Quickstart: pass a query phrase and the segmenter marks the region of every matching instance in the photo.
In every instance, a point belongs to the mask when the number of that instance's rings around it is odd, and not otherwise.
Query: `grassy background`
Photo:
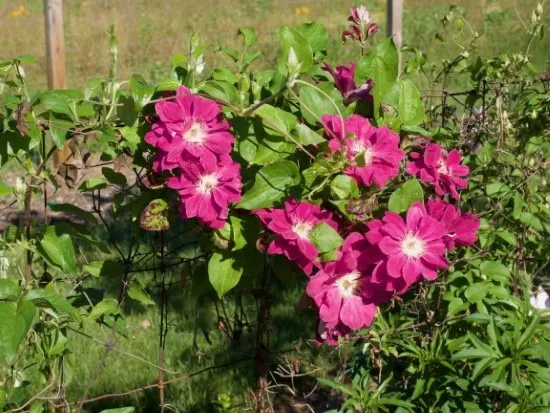
[[[258,30],[260,47],[268,64],[275,62],[278,48],[277,31],[282,24],[290,26],[312,20],[321,21],[330,33],[329,62],[346,63],[358,51],[352,46],[340,47],[340,33],[346,25],[347,8],[356,2],[345,0],[178,0],[65,0],[65,31],[68,86],[78,88],[91,76],[107,74],[109,65],[108,39],[105,30],[113,22],[119,39],[120,79],[136,72],[155,80],[166,77],[170,68],[170,57],[176,53],[188,51],[189,37],[198,29],[204,44],[237,46],[236,32],[239,27],[252,26]],[[173,322],[167,339],[166,368],[185,373],[251,355],[251,349],[244,338],[241,347],[229,343],[215,327],[216,321],[212,304],[203,303],[199,305],[202,321],[210,330],[211,345],[196,327],[195,314],[197,310],[186,289],[173,289],[169,318]],[[36,64],[26,69],[33,90],[46,88],[43,0],[0,0],[0,58],[32,53],[36,58]],[[521,19],[526,21],[537,0],[456,0],[456,4],[463,8],[471,25],[485,34],[479,44],[479,55],[492,56],[502,51],[512,52],[526,49],[526,40]],[[253,384],[253,362],[246,362],[221,371],[212,371],[170,386],[167,391],[167,402],[177,407],[180,412],[204,412],[208,403],[220,393],[232,393],[235,404],[240,404],[247,398],[246,389]],[[433,60],[455,56],[460,47],[452,43],[443,45],[433,37],[439,28],[439,19],[449,8],[446,0],[404,0],[404,43],[419,47]],[[274,350],[286,350],[297,340],[312,337],[314,329],[313,317],[306,313],[296,314],[296,305],[303,290],[302,284],[289,287],[280,286],[273,308]],[[112,352],[89,393],[89,397],[107,393],[120,392],[152,383],[158,378],[155,369],[121,354]],[[119,339],[117,346],[150,361],[157,360],[159,311],[156,307],[131,306],[126,313],[130,334],[129,339]],[[73,378],[68,390],[70,401],[79,399],[103,352],[103,347],[83,336],[71,335]],[[156,411],[158,404],[158,391],[154,389],[123,398],[103,401],[90,406],[90,411],[126,405],[137,405],[140,411]],[[541,42],[536,42],[531,49],[540,70],[548,71],[547,58],[550,54],[550,43],[546,38]],[[330,369],[328,350],[306,347],[304,357],[313,364]],[[385,0],[372,0],[365,3],[385,33]],[[87,333],[105,341],[110,335],[93,323],[85,326]],[[220,62],[221,57],[209,52],[207,56],[207,72]],[[195,337],[198,350],[192,348]]]
[[[65,4],[65,32],[68,87],[79,87],[92,76],[107,74],[109,65],[108,40],[105,31],[111,23],[115,23],[120,45],[120,76],[122,80],[135,71],[147,78],[160,79],[168,75],[171,55],[188,51],[189,38],[194,31],[200,31],[203,43],[211,45],[236,45],[238,41],[235,35],[239,27],[254,26],[259,32],[259,47],[264,53],[264,62],[275,61],[278,49],[278,27],[316,20],[322,22],[327,28],[331,37],[329,60],[335,63],[345,63],[357,50],[353,47],[340,47],[340,33],[345,27],[348,6],[361,3],[351,0],[177,0],[67,0]],[[468,20],[474,29],[486,33],[479,45],[479,54],[491,56],[502,51],[519,51],[525,48],[526,42],[522,20],[528,23],[530,13],[538,0],[457,0],[453,3],[464,9]],[[35,89],[46,87],[43,0],[0,0],[0,26],[1,58],[26,53],[37,58],[36,66],[27,69]],[[446,12],[451,3],[447,0],[404,0],[404,43],[419,47],[435,60],[456,55],[459,47],[451,42],[444,45],[433,38],[440,27],[439,20]],[[384,33],[386,0],[370,0],[365,2]],[[544,59],[550,55],[550,41],[537,42],[532,49],[541,70],[546,70]],[[207,72],[220,63],[218,55],[207,55]]]

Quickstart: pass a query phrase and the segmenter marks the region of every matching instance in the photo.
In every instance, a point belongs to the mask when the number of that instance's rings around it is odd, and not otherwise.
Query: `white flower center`
[[[450,175],[450,171],[447,166],[447,165],[444,161],[440,161],[438,166],[437,171],[441,174],[446,175]]]
[[[337,287],[342,298],[348,298],[354,295],[358,288],[359,284],[359,279],[361,275],[358,271],[353,271],[350,273],[346,274],[335,281],[335,284]]]
[[[218,182],[218,178],[216,173],[213,173],[208,175],[204,175],[201,177],[197,186],[197,191],[202,194],[206,195],[210,195],[213,189],[217,186]]]
[[[304,239],[308,239],[309,234],[314,226],[310,223],[306,222],[297,222],[292,228],[293,231],[299,238]]]
[[[401,252],[405,255],[410,258],[419,258],[424,255],[425,250],[425,246],[424,241],[420,239],[410,232],[409,232],[401,242],[400,246]]]
[[[200,123],[193,123],[189,129],[184,133],[183,138],[189,142],[193,143],[198,144],[202,143],[204,141],[205,133],[204,129]]]
[[[373,159],[374,152],[371,146],[366,144],[362,141],[356,140],[351,145],[350,149],[356,162],[360,166],[367,166],[371,164]]]

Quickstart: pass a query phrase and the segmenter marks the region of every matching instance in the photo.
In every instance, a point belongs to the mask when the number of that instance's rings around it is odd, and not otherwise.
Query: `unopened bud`
[[[300,73],[301,64],[298,59],[298,58],[292,46],[289,51],[287,60],[288,78],[288,86],[291,87],[293,86]]]
[[[21,196],[25,195],[27,188],[27,186],[23,178],[19,177],[16,180],[15,186],[14,189],[15,194]]]
[[[254,102],[259,102],[261,99],[261,92],[262,88],[261,85],[254,81],[252,81],[251,84],[251,89],[254,100]]]
[[[535,11],[536,13],[539,17],[542,16],[543,12],[543,7],[541,3],[537,3],[537,5]]]
[[[533,10],[530,17],[531,24],[536,24],[538,20],[538,17],[535,11],[536,10]]]

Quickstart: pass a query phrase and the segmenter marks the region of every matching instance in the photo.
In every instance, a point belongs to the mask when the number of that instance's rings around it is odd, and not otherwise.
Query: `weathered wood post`
[[[403,0],[387,0],[387,36],[394,36],[394,41],[399,51],[402,44],[402,26],[403,4]],[[401,54],[399,54],[399,73],[401,73]]]
[[[63,0],[44,0],[46,35],[46,50],[48,81],[48,85],[50,89],[61,89],[66,88],[66,76],[65,67],[64,44],[63,15]]]

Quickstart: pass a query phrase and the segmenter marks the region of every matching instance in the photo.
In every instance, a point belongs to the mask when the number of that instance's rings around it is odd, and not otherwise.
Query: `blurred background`
[[[67,78],[68,88],[78,88],[94,75],[107,75],[109,64],[108,37],[105,30],[114,22],[119,41],[120,65],[119,77],[123,79],[136,72],[152,81],[166,78],[170,70],[170,59],[175,53],[188,53],[190,36],[197,30],[200,34],[202,43],[210,45],[204,72],[209,73],[224,58],[214,52],[216,46],[234,46],[238,44],[236,34],[239,27],[253,26],[258,32],[260,49],[275,62],[278,51],[278,29],[285,25],[289,26],[313,20],[323,23],[331,36],[328,60],[332,63],[345,64],[358,50],[353,47],[337,47],[341,41],[340,34],[345,27],[349,7],[364,3],[381,29],[380,35],[374,38],[382,39],[385,33],[386,5],[385,0],[369,0],[362,2],[343,0],[81,0],[64,0],[64,18]],[[479,43],[479,53],[488,56],[525,49],[526,43],[524,24],[528,24],[530,14],[538,0],[457,0],[453,2],[442,0],[404,0],[403,44],[418,47],[434,62],[446,57],[455,56],[460,47],[450,39],[445,45],[434,37],[441,28],[440,19],[449,9],[451,3],[463,9],[472,28],[483,33]],[[36,66],[26,68],[33,88],[45,88],[47,84],[45,54],[43,0],[0,0],[0,58],[29,54],[36,58]],[[540,71],[545,71],[550,57],[550,41],[546,39],[534,43],[531,50]]]

